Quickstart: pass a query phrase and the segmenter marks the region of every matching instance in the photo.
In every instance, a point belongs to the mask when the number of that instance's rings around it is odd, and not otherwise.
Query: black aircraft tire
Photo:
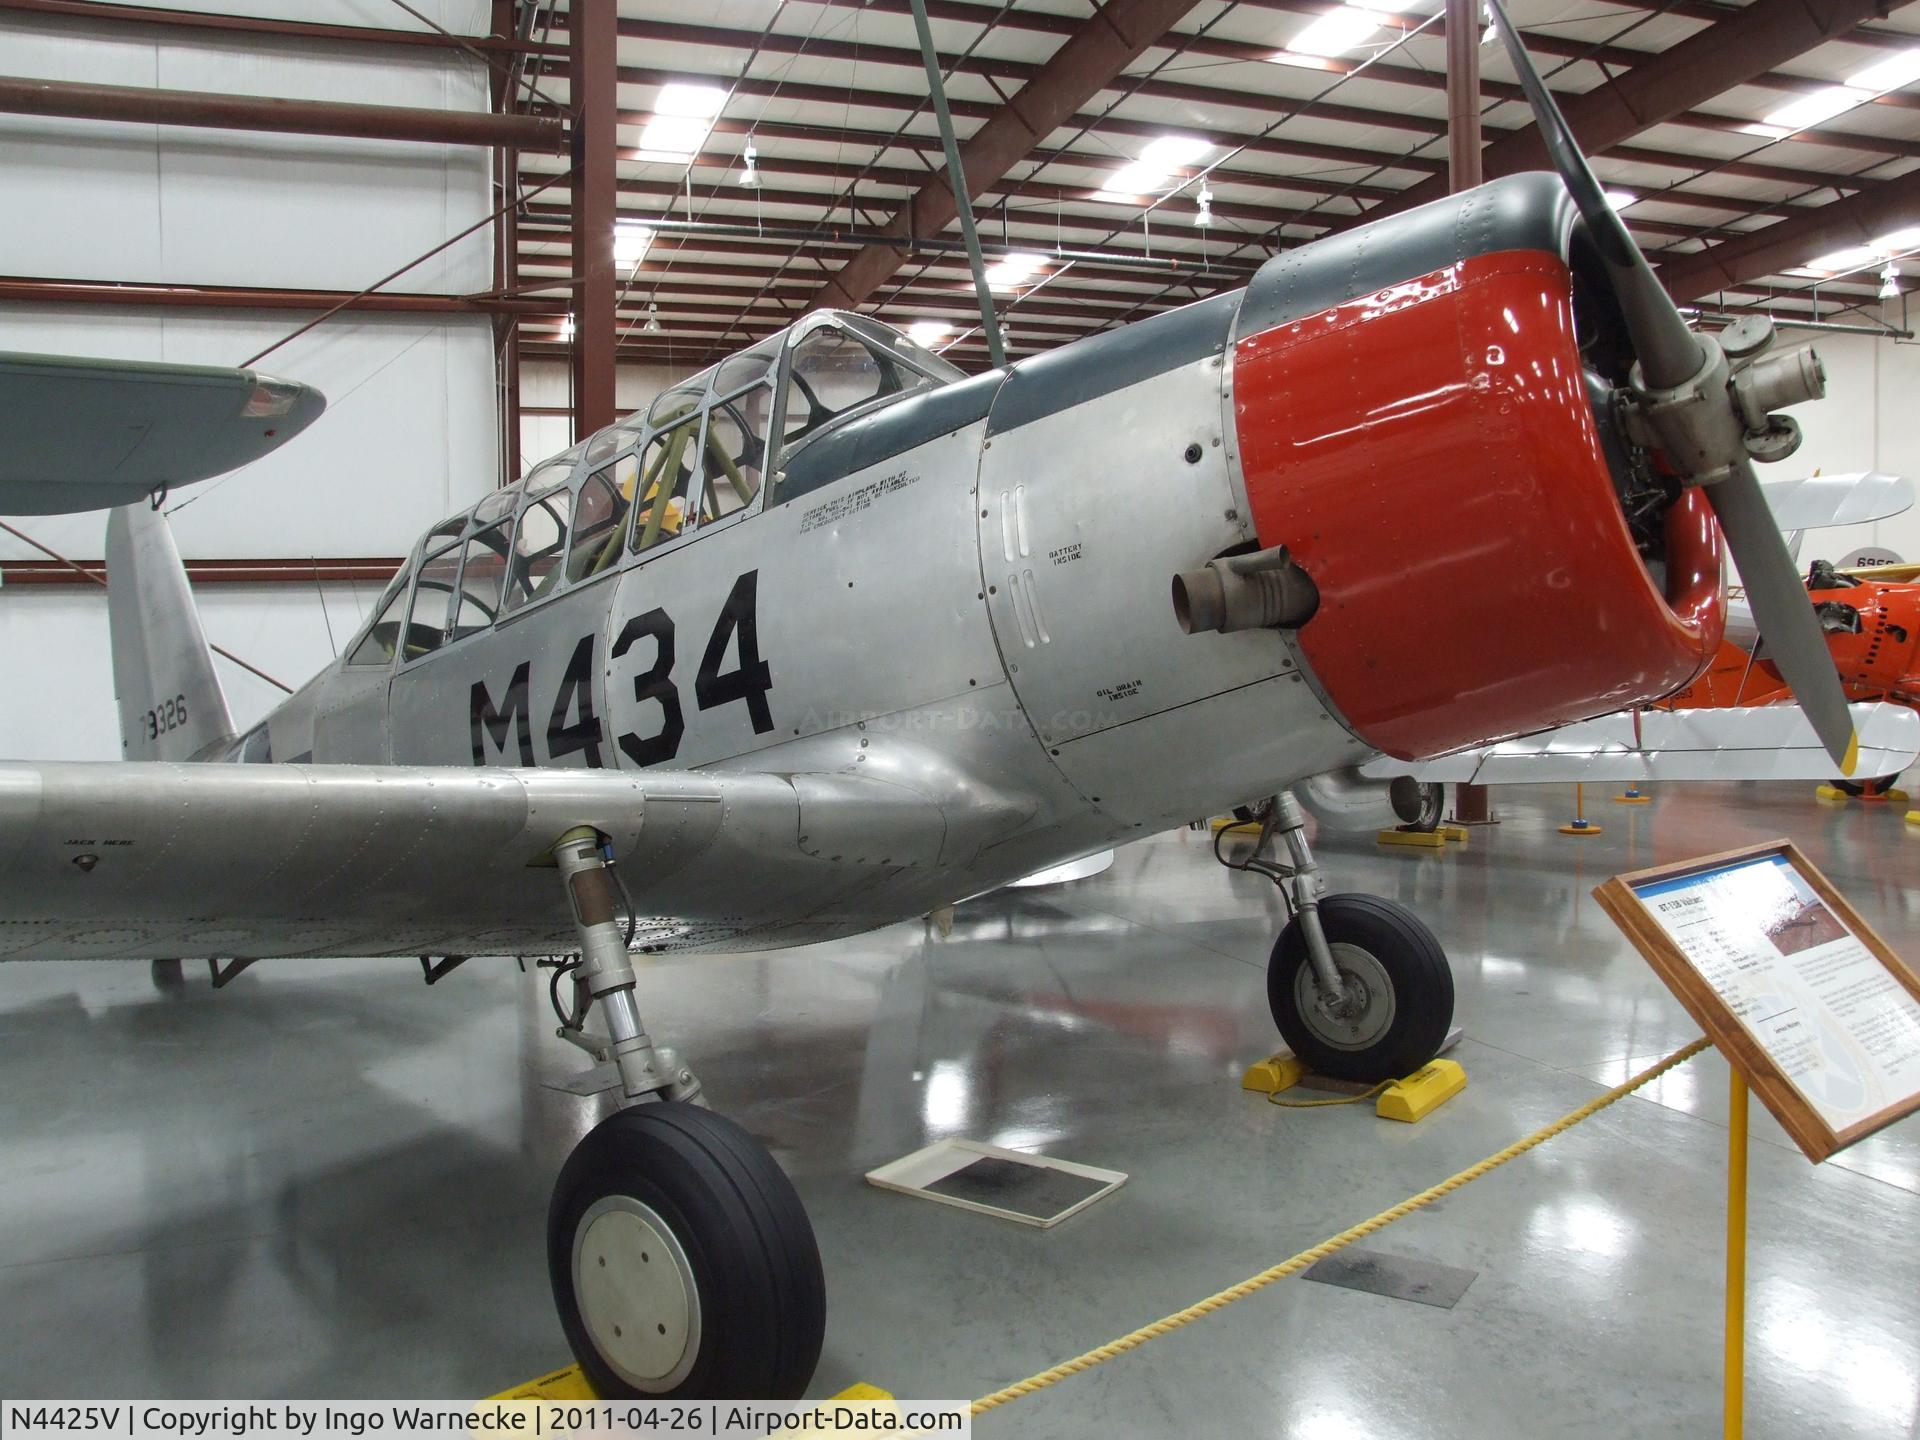
[[[620,1110],[592,1130],[569,1155],[554,1188],[548,1218],[548,1261],[555,1302],[569,1345],[596,1393],[607,1398],[793,1399],[802,1397],[819,1359],[825,1324],[824,1280],[813,1231],[794,1187],[764,1147],[735,1122],[708,1110],[678,1102],[657,1102]]]
[[[1452,1023],[1454,999],[1451,971],[1439,941],[1415,914],[1392,901],[1366,894],[1341,894],[1319,902],[1320,922],[1346,984],[1361,983],[1368,1002],[1359,1016],[1345,1023],[1317,1007],[1318,994],[1299,917],[1290,921],[1273,945],[1268,968],[1268,996],[1273,1018],[1289,1049],[1313,1071],[1334,1078],[1370,1083],[1401,1078],[1419,1069],[1438,1053]]]

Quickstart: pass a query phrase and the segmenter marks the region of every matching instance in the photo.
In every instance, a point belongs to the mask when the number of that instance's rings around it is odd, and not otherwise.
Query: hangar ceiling
[[[919,332],[967,369],[987,360],[909,0],[594,0],[439,0],[356,0],[354,25],[87,0],[0,0],[2,11],[134,34],[184,30],[243,47],[363,46],[370,62],[431,46],[487,66],[496,115],[56,83],[0,75],[0,111],[477,145],[495,156],[504,218],[494,287],[468,295],[409,294],[404,278],[364,300],[333,292],[141,285],[142,276],[0,276],[0,298],[101,303],[477,310],[497,317],[510,415],[517,415],[518,358],[577,358],[579,374],[607,375],[606,355],[687,371],[775,330],[816,304],[852,305]],[[925,0],[1013,358],[1241,284],[1265,256],[1444,192],[1449,180],[1444,0],[968,0]],[[1898,0],[1512,0],[1510,10],[1641,243],[1677,296],[1714,313],[1766,307],[1783,316],[1857,321],[1920,281],[1920,7]],[[1482,128],[1488,174],[1541,163],[1526,108],[1500,46],[1480,44]],[[576,8],[602,79],[577,125],[568,56]],[[610,158],[580,162],[581,224],[576,228],[567,134]],[[577,238],[614,232],[599,260],[574,255]],[[574,400],[589,419],[611,406],[607,392]]]
[[[989,263],[1016,256],[999,296],[1014,358],[1239,284],[1263,256],[1446,191],[1445,23],[1437,0],[1364,11],[1321,0],[1118,0],[1097,11],[1084,0],[927,0]],[[923,325],[968,369],[986,362],[908,0],[724,0],[697,10],[654,0],[619,0],[618,213],[627,230],[619,277],[621,355],[689,367],[772,331],[815,304],[856,304],[900,326]],[[1683,300],[1828,318],[1878,300],[1888,257],[1863,248],[1891,238],[1895,255],[1919,249],[1920,153],[1920,65],[1920,13],[1901,1],[1514,0],[1510,8],[1641,243]],[[538,115],[567,106],[565,8],[522,3],[514,105]],[[1497,44],[1480,48],[1487,173],[1540,164],[1524,102]],[[570,272],[564,181],[527,204],[519,220],[518,286]],[[564,156],[523,153],[518,171],[527,189],[565,169]],[[549,353],[564,321],[526,320],[527,354]]]

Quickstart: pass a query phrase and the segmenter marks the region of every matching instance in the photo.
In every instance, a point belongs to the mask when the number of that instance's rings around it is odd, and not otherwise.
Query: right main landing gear
[[[1326,1076],[1369,1083],[1404,1078],[1437,1056],[1451,1026],[1454,996],[1450,968],[1438,940],[1416,914],[1394,902],[1366,894],[1323,895],[1325,884],[1304,834],[1304,815],[1291,792],[1282,792],[1259,809],[1263,832],[1246,860],[1221,862],[1269,876],[1285,895],[1292,916],[1273,946],[1268,967],[1268,999],[1277,1026],[1291,1051],[1312,1070]],[[1269,838],[1277,833],[1287,850],[1287,863],[1262,858]]]
[[[606,1019],[608,1037],[590,1037],[579,1027],[585,1011],[564,1018],[562,1036],[617,1064],[629,1106],[601,1122],[575,1148],[562,1168],[549,1208],[547,1245],[551,1283],[563,1330],[585,1375],[601,1398],[800,1398],[813,1375],[825,1331],[824,1283],[816,1242],[800,1199],[768,1150],[737,1124],[699,1106],[700,1084],[671,1051],[653,1045],[641,1022],[608,859],[597,832],[571,832],[553,852],[567,888],[582,949],[575,978]]]

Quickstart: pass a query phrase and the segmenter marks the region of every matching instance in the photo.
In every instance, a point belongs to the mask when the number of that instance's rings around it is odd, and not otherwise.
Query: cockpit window
[[[638,499],[631,547],[638,553],[679,535],[689,522],[688,504],[701,470],[700,438],[703,416],[696,414],[654,436],[640,457],[638,473]]]
[[[475,509],[472,523],[476,528],[488,525],[512,514],[520,496],[520,485],[515,485],[489,494]]]
[[[573,534],[568,554],[567,573],[570,581],[580,581],[610,569],[620,555],[621,526],[630,504],[631,482],[624,494],[617,486],[613,466],[592,474],[581,488],[573,518]]]
[[[456,640],[488,627],[498,617],[507,564],[507,554],[511,521],[502,521],[479,531],[467,541],[462,566],[459,598],[450,629],[449,640]]]
[[[730,395],[756,382],[767,378],[776,357],[776,351],[764,350],[738,355],[724,361],[717,367],[713,382],[713,393],[718,396]]]
[[[405,635],[403,659],[409,660],[432,652],[443,644],[458,582],[462,549],[455,544],[431,556],[422,564]]]
[[[424,543],[425,549],[434,549],[444,541],[456,539],[465,531],[469,512],[464,512],[442,522],[429,532]]]
[[[650,426],[658,428],[698,408],[705,398],[705,388],[703,384],[698,386],[685,386],[663,392],[654,401],[648,411],[648,422]]]
[[[374,618],[361,640],[349,651],[345,663],[350,666],[384,665],[391,660],[398,640],[401,614],[406,602],[409,573],[404,567],[396,576],[376,606]]]
[[[763,384],[731,400],[716,402],[709,411],[706,454],[710,476],[699,507],[703,524],[726,517],[750,505],[763,486],[767,431],[772,405],[772,387]]]
[[[928,379],[837,326],[827,325],[814,330],[796,345],[791,353],[782,440],[788,446],[809,436],[841,414],[879,398],[931,383]]]
[[[568,489],[559,488],[530,500],[522,512],[512,550],[502,612],[512,610],[548,594],[559,582],[573,500]]]

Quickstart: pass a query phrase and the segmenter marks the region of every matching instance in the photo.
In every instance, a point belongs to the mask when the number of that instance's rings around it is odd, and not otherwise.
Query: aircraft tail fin
[[[165,517],[146,500],[112,510],[107,529],[108,604],[115,692],[118,702],[124,759],[184,761],[233,738],[233,725],[183,565]]]

